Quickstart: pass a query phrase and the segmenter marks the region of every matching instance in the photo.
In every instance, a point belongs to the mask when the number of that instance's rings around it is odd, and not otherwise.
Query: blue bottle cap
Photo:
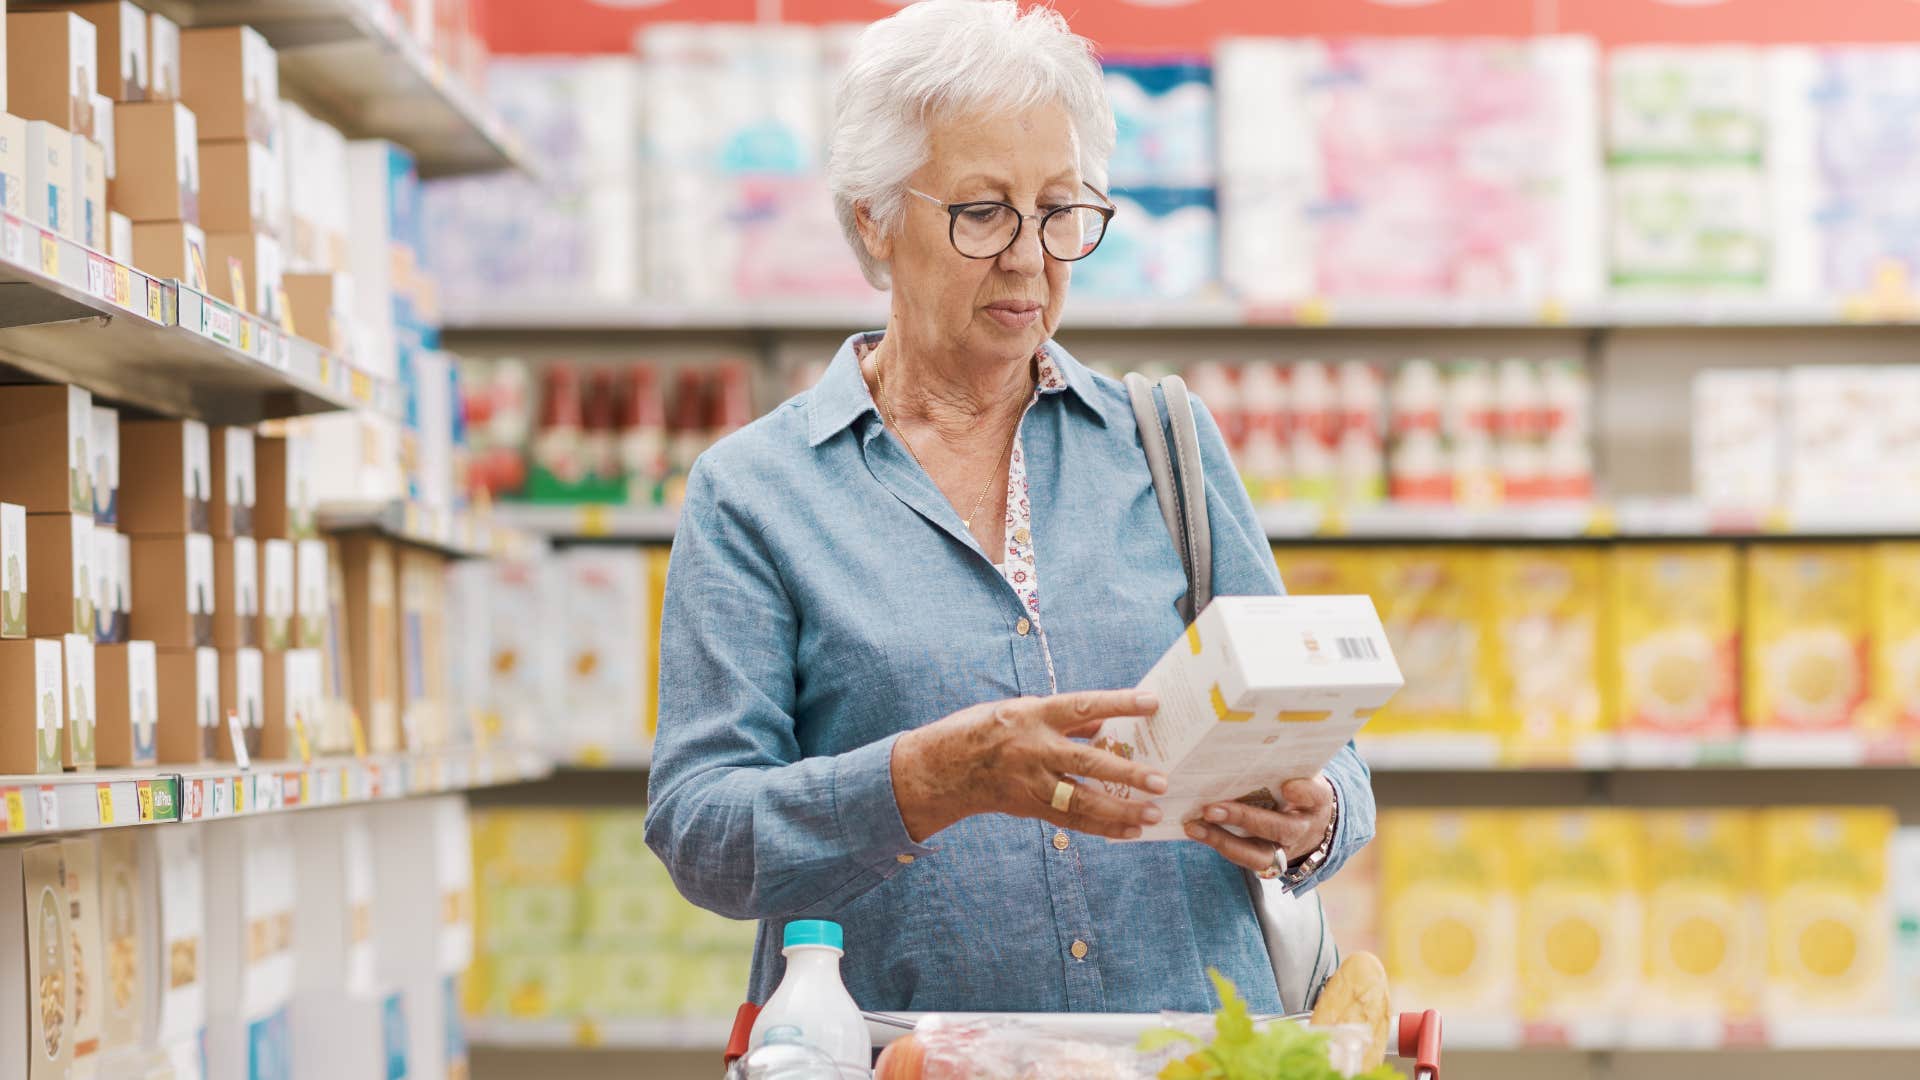
[[[786,924],[783,937],[783,948],[798,946],[821,945],[844,951],[842,927],[837,922],[822,920],[798,920]]]

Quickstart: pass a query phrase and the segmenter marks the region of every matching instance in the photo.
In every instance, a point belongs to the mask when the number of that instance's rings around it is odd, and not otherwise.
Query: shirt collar
[[[816,447],[867,413],[878,412],[861,370],[856,348],[863,344],[878,344],[882,331],[865,331],[851,335],[840,347],[825,372],[808,394],[808,435],[810,447]],[[1110,421],[1092,372],[1072,357],[1064,348],[1049,340],[1042,345],[1066,385],[1059,387],[1038,389],[1042,396],[1069,390],[1103,427]]]

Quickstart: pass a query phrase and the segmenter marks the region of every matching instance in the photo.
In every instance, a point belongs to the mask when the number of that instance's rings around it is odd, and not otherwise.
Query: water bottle
[[[728,1072],[726,1080],[845,1080],[840,1067],[826,1053],[805,1043],[801,1030],[792,1026],[779,1026],[767,1030],[762,1043],[754,1050],[736,1062]]]
[[[787,965],[782,980],[758,1016],[749,1036],[749,1045],[756,1050],[766,1043],[769,1033],[778,1028],[797,1028],[802,1042],[825,1052],[836,1064],[868,1073],[872,1062],[871,1040],[864,1018],[842,982],[838,965],[844,952],[842,927],[833,921],[799,920],[786,925],[782,945]]]

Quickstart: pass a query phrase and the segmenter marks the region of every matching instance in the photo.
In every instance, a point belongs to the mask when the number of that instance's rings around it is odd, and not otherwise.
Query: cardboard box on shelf
[[[199,151],[203,180],[200,223],[210,233],[276,233],[281,223],[284,182],[280,157],[272,147],[248,140],[213,140],[200,142]]]
[[[107,197],[108,181],[104,148],[97,142],[84,135],[71,135],[71,158],[73,173],[74,223],[71,236],[85,247],[104,252],[108,245]]]
[[[57,774],[62,771],[61,758],[65,712],[64,666],[60,639],[41,639],[0,641],[0,727],[0,774]]]
[[[148,12],[148,37],[150,69],[149,99],[159,101],[173,101],[179,99],[181,92],[181,52],[180,29],[171,19],[157,13]]]
[[[99,837],[93,833],[61,839],[69,919],[69,958],[73,980],[73,1009],[70,1019],[74,1069],[82,1075],[93,1075],[101,1055],[105,999],[107,995],[101,913]]]
[[[1872,681],[1873,707],[1868,711],[1869,729],[1875,733],[1920,734],[1920,544],[1908,542],[1884,542],[1872,546]]]
[[[1694,738],[1727,737],[1738,731],[1739,557],[1731,546],[1634,545],[1610,552],[1609,595],[1616,625],[1612,669],[1617,673],[1618,703],[1617,729],[1624,735]]]
[[[191,289],[201,292],[208,291],[206,237],[197,225],[180,222],[136,222],[132,228],[133,264],[144,272],[163,280],[178,280]]]
[[[255,536],[293,539],[301,539],[316,535],[316,524],[310,443],[301,433],[255,437],[255,462],[258,487],[255,518]]]
[[[276,292],[280,286],[280,251],[278,239],[268,233],[207,233],[207,252],[211,267],[210,292],[217,298],[277,322],[277,314],[274,310]],[[238,260],[241,270],[241,279],[247,295],[235,297],[231,269],[233,260]]]
[[[98,646],[94,655],[97,710],[95,739],[96,761],[101,768],[122,768],[155,764],[155,729],[158,695],[155,645],[149,641],[134,640],[123,643]]]
[[[400,749],[399,616],[394,545],[377,537],[355,534],[342,537],[340,547],[346,598],[347,624],[344,635],[348,645],[352,704],[365,728],[363,735],[368,747],[379,753]]]
[[[1513,839],[1509,817],[1500,811],[1397,811],[1381,813],[1378,840],[1382,865],[1385,961],[1397,997],[1429,1007],[1469,1015],[1499,1017],[1515,1015],[1517,980]]]
[[[107,1067],[107,1062],[138,1051],[144,1039],[147,1002],[157,979],[154,933],[148,906],[141,894],[141,843],[131,830],[111,830],[99,835],[99,906],[105,974],[101,994],[102,1076],[118,1075]]]
[[[1488,579],[1490,672],[1506,755],[1517,763],[1566,765],[1580,762],[1601,749],[1610,714],[1606,707],[1602,626],[1606,560],[1600,549],[1535,547],[1496,548],[1489,553]]]
[[[565,629],[565,702],[571,721],[569,738],[582,745],[635,746],[646,744],[645,699],[654,683],[649,655],[654,634],[646,619],[647,553],[636,548],[595,547],[570,549],[558,559],[565,589],[565,609],[571,613]]]
[[[26,121],[25,186],[25,217],[31,222],[59,236],[77,238],[75,226],[75,199],[71,134],[48,121]]]
[[[27,545],[33,555],[29,567],[28,590],[32,600],[27,609],[28,634],[37,637],[52,637],[72,633],[91,635],[94,629],[92,597],[93,583],[89,565],[93,554],[92,521],[89,515],[63,514],[27,514]]]
[[[254,464],[254,434],[251,429],[240,426],[210,428],[211,469],[221,480],[214,488],[210,508],[210,532],[217,538],[253,535],[253,517],[257,486]]]
[[[205,424],[196,420],[145,420],[122,423],[120,437],[125,481],[121,497],[119,530],[132,537],[210,532],[214,485],[209,434]]]
[[[28,141],[26,120],[12,114],[0,113],[0,209],[16,217],[26,217],[26,196]]]
[[[1882,808],[1801,808],[1768,808],[1759,812],[1768,948],[1765,1012],[1771,1017],[1839,1016],[1852,1017],[1879,1015],[1888,1008],[1889,913],[1886,858],[1896,821],[1893,810]]]
[[[1633,999],[1632,1014],[1647,1018],[1752,1016],[1760,1003],[1756,992],[1765,952],[1759,898],[1759,837],[1752,812],[1744,810],[1643,811],[1638,817],[1645,870],[1644,983]]]
[[[117,524],[119,473],[119,414],[117,410],[95,405],[90,411],[90,482],[92,486],[92,512],[97,525],[111,526]]]
[[[74,1047],[75,970],[62,840],[0,846],[0,921],[10,932],[0,937],[0,959],[15,976],[0,993],[0,1044],[10,1048],[9,1074],[28,1080],[63,1080],[70,1076]]]
[[[261,640],[260,613],[260,558],[255,541],[246,535],[214,541],[214,571],[215,589],[213,631],[213,645],[224,650],[259,646]]]
[[[206,1019],[206,870],[204,856],[205,828],[136,829],[145,843],[142,862],[143,894],[157,909],[159,979],[154,984],[157,1003],[152,1042],[163,1048],[193,1039],[197,1058],[198,1034]]]
[[[315,752],[322,754],[346,754],[354,751],[353,732],[360,723],[353,711],[351,668],[346,639],[348,624],[345,578],[339,540],[327,538],[328,608],[326,645],[321,651],[323,700],[321,715],[310,730]]]
[[[74,13],[92,24],[97,45],[96,65],[98,90],[116,102],[145,101],[149,91],[150,64],[147,15],[142,8],[126,0],[103,0],[99,2],[38,4],[34,7],[55,7]]]
[[[131,636],[152,641],[164,650],[213,645],[216,591],[213,540],[203,533],[171,536],[139,536],[132,538],[134,611],[128,621]]]
[[[209,1073],[220,1076],[271,1075],[272,1067],[261,1062],[248,1063],[259,1048],[249,1027],[282,1011],[293,990],[293,953],[294,859],[285,815],[268,815],[209,824],[205,851],[209,880],[236,884],[209,891],[207,909],[207,1048]]]
[[[27,637],[28,584],[27,515],[20,505],[0,502],[0,639],[16,639]]]
[[[214,740],[216,760],[230,762],[238,759],[228,727],[229,718],[237,718],[242,744],[251,762],[264,754],[262,736],[266,725],[265,662],[260,650],[252,648],[220,650],[220,706],[221,730]]]
[[[395,551],[399,584],[399,642],[400,734],[405,748],[417,749],[441,746],[444,726],[441,715],[446,695],[436,692],[435,677],[444,670],[436,654],[433,629],[437,624],[437,587],[443,564],[438,556],[406,547]],[[375,746],[379,749],[380,738],[376,735]]]
[[[61,742],[62,766],[69,771],[91,772],[95,766],[95,704],[97,700],[93,641],[89,635],[69,634],[62,637],[62,645],[66,715]]]
[[[156,754],[160,764],[196,764],[214,760],[215,739],[225,735],[219,712],[220,663],[218,651],[211,647],[181,649],[156,647],[156,680],[159,694],[156,733]]]
[[[174,101],[153,101],[115,106],[116,172],[108,194],[112,208],[139,224],[169,222],[199,224],[203,174],[199,160],[197,117],[191,109]]]
[[[268,760],[302,759],[303,737],[306,753],[314,751],[312,734],[325,706],[318,650],[293,649],[282,653],[267,653],[264,698],[264,722],[261,755]]]
[[[93,102],[94,131],[92,138],[99,146],[103,157],[105,182],[101,192],[103,223],[101,227],[104,235],[111,236],[111,209],[106,204],[106,192],[117,171],[116,149],[117,145],[114,112],[115,103],[104,95],[95,95]],[[103,242],[101,250],[106,250],[108,245]]]
[[[328,545],[324,540],[308,539],[295,542],[296,556],[294,606],[294,648],[323,649],[327,639],[327,621],[329,617],[328,589]]]
[[[1623,1015],[1642,981],[1639,837],[1633,816],[1623,811],[1565,810],[1523,814],[1515,820],[1521,1001],[1526,1019],[1569,1022],[1585,1017]]]
[[[1369,724],[1369,736],[1440,735],[1496,742],[1487,671],[1489,652],[1484,615],[1486,561],[1479,552],[1427,548],[1386,548],[1369,551],[1363,557],[1370,586],[1365,590],[1379,606],[1380,617],[1407,686]]]
[[[8,466],[0,471],[0,500],[22,505],[29,514],[67,512],[90,515],[93,511],[90,446],[92,425],[90,393],[80,387],[53,385],[15,385],[0,387],[0,444],[8,447]]]
[[[293,647],[293,623],[295,611],[295,550],[293,542],[280,539],[267,539],[259,542],[261,599],[260,604],[260,631],[257,636],[263,648],[273,653]]]
[[[109,209],[109,257],[116,262],[130,266],[134,265],[134,227],[132,221],[125,214]]]
[[[116,532],[113,537],[116,559],[113,581],[115,592],[115,605],[120,631],[118,640],[124,641],[130,633],[131,614],[133,609],[131,582],[132,577],[131,544],[129,537]]]
[[[31,121],[47,121],[70,133],[92,134],[92,98],[99,90],[97,75],[97,36],[93,23],[68,11],[8,13],[6,36],[7,111]]]
[[[119,568],[118,557],[118,535],[113,529],[96,524],[92,532],[92,550],[89,566],[92,583],[91,596],[94,614],[93,637],[96,643],[105,644],[123,640],[126,632],[126,615],[118,609],[119,590],[116,580]]]
[[[1744,718],[1748,729],[1785,732],[1837,731],[1854,728],[1868,699],[1872,609],[1871,555],[1863,545],[1756,545],[1745,554],[1747,611],[1744,632]]]
[[[290,308],[295,334],[342,354],[351,348],[347,327],[351,325],[353,306],[351,276],[344,273],[284,273],[281,280]]]
[[[278,127],[279,80],[277,54],[259,33],[244,25],[186,29],[179,34],[183,99],[201,118],[203,140],[249,139],[262,144],[274,144]]]

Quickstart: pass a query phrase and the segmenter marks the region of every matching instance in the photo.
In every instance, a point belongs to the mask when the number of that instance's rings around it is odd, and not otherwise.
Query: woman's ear
[[[891,259],[892,237],[888,231],[882,229],[872,217],[869,207],[865,204],[855,206],[856,225],[867,254],[876,261],[884,263]]]

